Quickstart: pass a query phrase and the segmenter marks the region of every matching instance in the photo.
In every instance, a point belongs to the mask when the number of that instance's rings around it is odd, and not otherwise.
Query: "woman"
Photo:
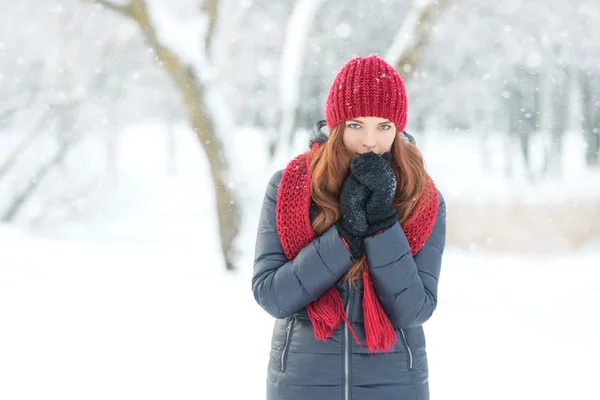
[[[274,174],[268,185],[259,221],[252,286],[255,299],[261,307],[276,319],[272,339],[267,381],[267,399],[304,400],[338,399],[345,400],[429,399],[428,372],[423,325],[430,317],[437,305],[437,286],[445,240],[445,202],[426,172],[421,154],[404,130],[407,116],[407,102],[404,84],[395,69],[377,55],[351,59],[340,71],[332,84],[326,104],[326,121],[330,135],[318,130],[311,139],[310,150],[291,161],[285,169]]]

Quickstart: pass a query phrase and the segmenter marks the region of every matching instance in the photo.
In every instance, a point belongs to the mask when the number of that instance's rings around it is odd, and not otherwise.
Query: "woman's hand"
[[[387,152],[380,156],[372,152],[361,155],[352,161],[351,166],[351,176],[354,176],[358,182],[369,189],[370,195],[365,205],[365,210],[368,226],[367,236],[371,236],[382,230],[389,229],[398,219],[396,211],[393,205],[393,201],[397,187],[397,180],[391,165],[391,153]]]
[[[341,218],[336,224],[338,230],[350,248],[352,255],[355,260],[361,257],[364,252],[364,237],[368,235],[369,227],[365,210],[370,191],[367,187],[363,185],[351,174],[349,174],[340,192],[340,206]]]

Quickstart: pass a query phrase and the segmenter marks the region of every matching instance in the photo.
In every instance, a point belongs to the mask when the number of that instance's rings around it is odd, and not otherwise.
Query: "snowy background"
[[[352,56],[375,53],[412,61],[400,68],[409,88],[409,131],[415,136],[430,173],[448,202],[448,245],[444,259],[436,314],[426,325],[432,399],[599,399],[600,313],[600,167],[592,149],[600,129],[600,48],[591,38],[599,36],[600,8],[595,1],[440,1],[436,20],[424,20],[424,9],[437,3],[401,1],[287,2],[164,0],[106,2],[105,8],[84,0],[0,2],[0,323],[0,399],[263,399],[273,319],[254,302],[250,286],[256,228],[264,191],[270,175],[306,147],[309,127],[322,116],[324,97],[336,71]],[[231,257],[237,269],[225,271],[215,185],[210,171],[222,166],[223,178],[241,211]],[[180,82],[197,83],[209,122],[210,137],[194,134],[203,123],[189,116],[198,105]],[[156,41],[136,20],[145,9],[151,18]],[[190,74],[173,71],[165,47]],[[425,48],[417,50],[410,37],[427,37]],[[213,143],[221,144],[223,152],[211,159]]]

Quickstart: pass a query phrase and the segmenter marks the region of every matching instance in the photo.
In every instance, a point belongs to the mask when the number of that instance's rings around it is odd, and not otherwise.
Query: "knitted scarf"
[[[307,245],[316,238],[310,222],[311,189],[311,179],[310,164],[321,143],[316,141],[309,152],[300,155],[289,162],[283,173],[277,194],[276,211],[276,220],[278,235],[287,258],[291,260]],[[391,350],[396,342],[395,330],[381,306],[375,293],[368,267],[366,262],[362,274],[364,290],[363,302],[366,342],[370,353]],[[433,228],[438,210],[438,196],[436,186],[427,174],[425,189],[405,222],[401,225],[411,247],[412,257],[423,247]],[[333,331],[340,325],[342,320],[348,325],[357,343],[363,347],[346,315],[340,294],[333,284],[327,291],[316,300],[306,306],[309,317],[313,325],[314,333],[317,340],[325,341],[333,335]]]

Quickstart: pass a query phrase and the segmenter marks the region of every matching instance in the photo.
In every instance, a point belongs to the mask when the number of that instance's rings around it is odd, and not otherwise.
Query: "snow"
[[[273,319],[256,304],[251,291],[254,238],[262,199],[269,175],[281,166],[282,159],[271,165],[264,163],[265,149],[258,144],[261,133],[250,129],[239,130],[232,138],[232,182],[243,196],[244,218],[239,241],[239,272],[225,273],[217,241],[217,230],[207,164],[192,134],[177,136],[177,174],[168,174],[162,144],[166,140],[159,127],[146,125],[123,133],[125,139],[118,155],[119,180],[107,184],[108,192],[80,222],[34,233],[12,226],[0,226],[0,322],[0,400],[33,399],[263,399]],[[555,254],[551,256],[495,255],[448,248],[443,262],[438,308],[426,327],[432,399],[599,399],[600,395],[595,379],[598,371],[600,324],[600,251]],[[138,145],[142,134],[146,148],[141,152]],[[451,153],[456,148],[440,146]]]
[[[600,199],[600,169],[593,170],[586,166],[584,156],[585,143],[582,133],[574,131],[566,132],[563,142],[562,176],[539,178],[534,181],[529,180],[525,173],[522,158],[517,155],[519,143],[517,138],[511,138],[499,132],[489,132],[488,137],[484,139],[478,139],[468,131],[432,131],[416,136],[417,144],[424,155],[427,169],[436,182],[440,184],[446,198],[451,201],[468,199],[476,203],[494,202],[507,203],[517,201],[527,203],[561,204],[567,201],[592,201]],[[538,133],[532,136],[531,151],[533,170],[539,171],[543,162],[543,149],[545,137]],[[507,164],[513,172],[510,178],[506,173]],[[510,153],[505,150],[510,147]],[[486,170],[485,164],[490,165]]]
[[[208,233],[196,238],[199,244],[185,243],[111,243],[57,240],[35,236],[6,227],[0,230],[0,237],[5,249],[0,255],[0,321],[0,399],[164,399],[233,398],[262,399],[273,319],[254,302],[250,287],[251,255],[247,251],[239,274],[227,274],[221,270],[221,259]],[[596,360],[600,357],[598,305],[600,301],[600,253],[590,253],[548,258],[494,257],[449,249],[445,255],[437,311],[426,325],[432,399],[459,399],[597,398],[600,393],[594,379],[597,375]]]

